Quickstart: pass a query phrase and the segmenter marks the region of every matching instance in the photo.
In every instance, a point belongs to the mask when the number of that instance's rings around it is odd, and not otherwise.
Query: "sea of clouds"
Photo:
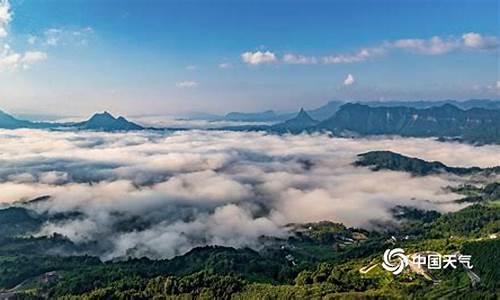
[[[391,221],[389,209],[397,205],[406,205],[441,211],[450,211],[463,207],[451,201],[460,197],[445,188],[463,183],[465,179],[448,175],[417,177],[402,172],[384,171],[374,172],[367,168],[352,166],[357,154],[373,150],[388,150],[428,160],[438,160],[452,166],[492,166],[500,163],[500,146],[473,146],[464,144],[438,142],[431,139],[401,138],[343,139],[321,134],[313,135],[273,135],[264,133],[191,130],[174,132],[139,132],[117,133],[29,130],[0,130],[0,203],[6,205],[50,194],[51,200],[32,204],[37,211],[52,214],[78,211],[78,217],[46,223],[37,235],[42,236],[61,233],[79,245],[94,244],[93,253],[107,259],[125,256],[168,258],[184,253],[197,246],[213,245],[258,247],[260,236],[287,237],[289,224],[327,220],[368,228],[375,222]]]

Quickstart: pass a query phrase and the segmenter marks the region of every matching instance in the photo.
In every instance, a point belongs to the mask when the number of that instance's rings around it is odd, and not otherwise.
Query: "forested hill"
[[[18,299],[243,299],[295,299],[350,298],[432,299],[460,293],[467,299],[494,299],[499,290],[500,275],[493,261],[498,258],[500,241],[496,239],[500,214],[497,199],[480,204],[476,204],[453,213],[442,214],[432,211],[424,211],[410,207],[397,207],[394,211],[399,225],[383,231],[369,231],[346,227],[339,223],[325,222],[296,225],[295,234],[287,239],[263,238],[263,248],[259,251],[211,246],[194,249],[184,255],[168,260],[154,260],[140,258],[103,262],[89,255],[67,256],[73,251],[80,248],[64,236],[34,237],[29,234],[38,224],[36,213],[21,209],[9,209],[0,215],[0,227],[17,219],[21,222],[17,231],[3,231],[4,236],[0,248],[0,299],[7,297]],[[447,253],[458,251],[472,256],[473,271],[481,277],[480,285],[472,286],[466,272],[460,268],[450,271],[434,273],[440,283],[427,280],[408,268],[400,276],[393,276],[379,265],[384,249],[400,247],[408,251],[429,250]],[[368,271],[366,266],[377,264]]]
[[[367,166],[376,171],[381,170],[388,170],[409,172],[414,175],[423,176],[432,174],[447,173],[452,173],[458,175],[464,175],[481,173],[488,174],[500,174],[500,166],[488,168],[470,167],[466,168],[460,167],[451,167],[437,161],[430,162],[417,158],[410,157],[389,151],[371,151],[369,152],[358,155],[358,159],[354,164],[357,166]]]

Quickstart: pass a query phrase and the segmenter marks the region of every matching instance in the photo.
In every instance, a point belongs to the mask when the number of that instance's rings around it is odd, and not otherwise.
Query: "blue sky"
[[[197,111],[220,113],[236,110],[255,111],[270,109],[282,111],[316,107],[330,100],[391,100],[499,98],[499,9],[497,1],[211,1],[124,1],[0,0],[0,109],[16,112],[38,112],[66,115],[83,115],[104,109],[123,114],[178,114]]]

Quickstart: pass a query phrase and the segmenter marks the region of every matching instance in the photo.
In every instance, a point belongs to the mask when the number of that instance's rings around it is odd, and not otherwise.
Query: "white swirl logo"
[[[384,269],[391,272],[395,275],[396,275],[400,274],[409,263],[408,258],[404,253],[404,250],[400,248],[396,248],[394,249],[388,249],[384,252],[383,261],[382,265]],[[394,263],[393,260],[395,260],[398,259],[399,261],[398,263]]]

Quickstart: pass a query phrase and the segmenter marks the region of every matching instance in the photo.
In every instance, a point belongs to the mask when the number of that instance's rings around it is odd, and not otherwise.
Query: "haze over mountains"
[[[477,144],[500,144],[500,109],[471,108],[467,110],[463,110],[451,104],[445,104],[441,106],[419,109],[411,107],[399,106],[390,107],[382,106],[373,107],[357,103],[348,103],[341,106],[339,110],[330,117],[320,122],[316,120],[303,110],[294,118],[278,124],[269,126],[244,126],[229,128],[235,130],[263,130],[278,133],[329,132],[336,136],[353,137],[376,135],[395,135],[411,137],[435,137],[460,141]]]
[[[452,100],[430,101],[369,101],[357,102],[341,101],[337,100],[331,101],[324,105],[315,109],[306,110],[307,113],[314,119],[321,121],[326,120],[338,111],[342,105],[349,103],[358,103],[374,107],[393,107],[402,106],[420,109],[441,106],[448,104],[454,105],[458,108],[465,110],[473,108],[500,109],[500,101],[496,100],[480,99],[473,99],[469,100],[463,101]],[[247,122],[251,121],[258,122],[269,122],[284,121],[294,117],[296,113],[277,113],[271,110],[267,110],[269,111],[248,113],[240,112],[231,112],[223,116],[216,116],[212,115],[209,119],[220,119],[232,121],[243,121]]]
[[[406,107],[374,107],[358,104],[346,104],[332,117],[320,123],[316,128],[329,130],[334,134],[342,136],[373,135],[395,135],[415,137],[431,137],[454,138],[467,142],[476,143],[500,143],[500,110],[492,110],[480,108],[474,108],[467,110],[462,110],[450,104],[446,104],[442,106],[423,109],[418,109]]]
[[[220,128],[224,130],[241,131],[264,131],[275,133],[329,132],[336,136],[347,137],[354,137],[374,135],[396,135],[412,137],[434,137],[454,140],[477,144],[500,144],[500,101],[484,100],[470,100],[465,102],[451,101],[445,101],[433,102],[429,101],[411,102],[366,102],[370,105],[355,103],[345,103],[338,101],[333,101],[317,109],[307,111],[302,108],[298,114],[279,115],[270,110],[263,113],[229,113],[224,117],[230,120],[242,120],[248,122],[253,122],[285,119],[273,125],[250,125],[226,127]],[[128,131],[150,129],[130,121],[121,116],[116,118],[107,112],[95,114],[86,121],[73,123],[61,123],[33,122],[19,119],[0,111],[0,128],[11,129],[23,128],[42,129],[63,129],[109,131]]]

